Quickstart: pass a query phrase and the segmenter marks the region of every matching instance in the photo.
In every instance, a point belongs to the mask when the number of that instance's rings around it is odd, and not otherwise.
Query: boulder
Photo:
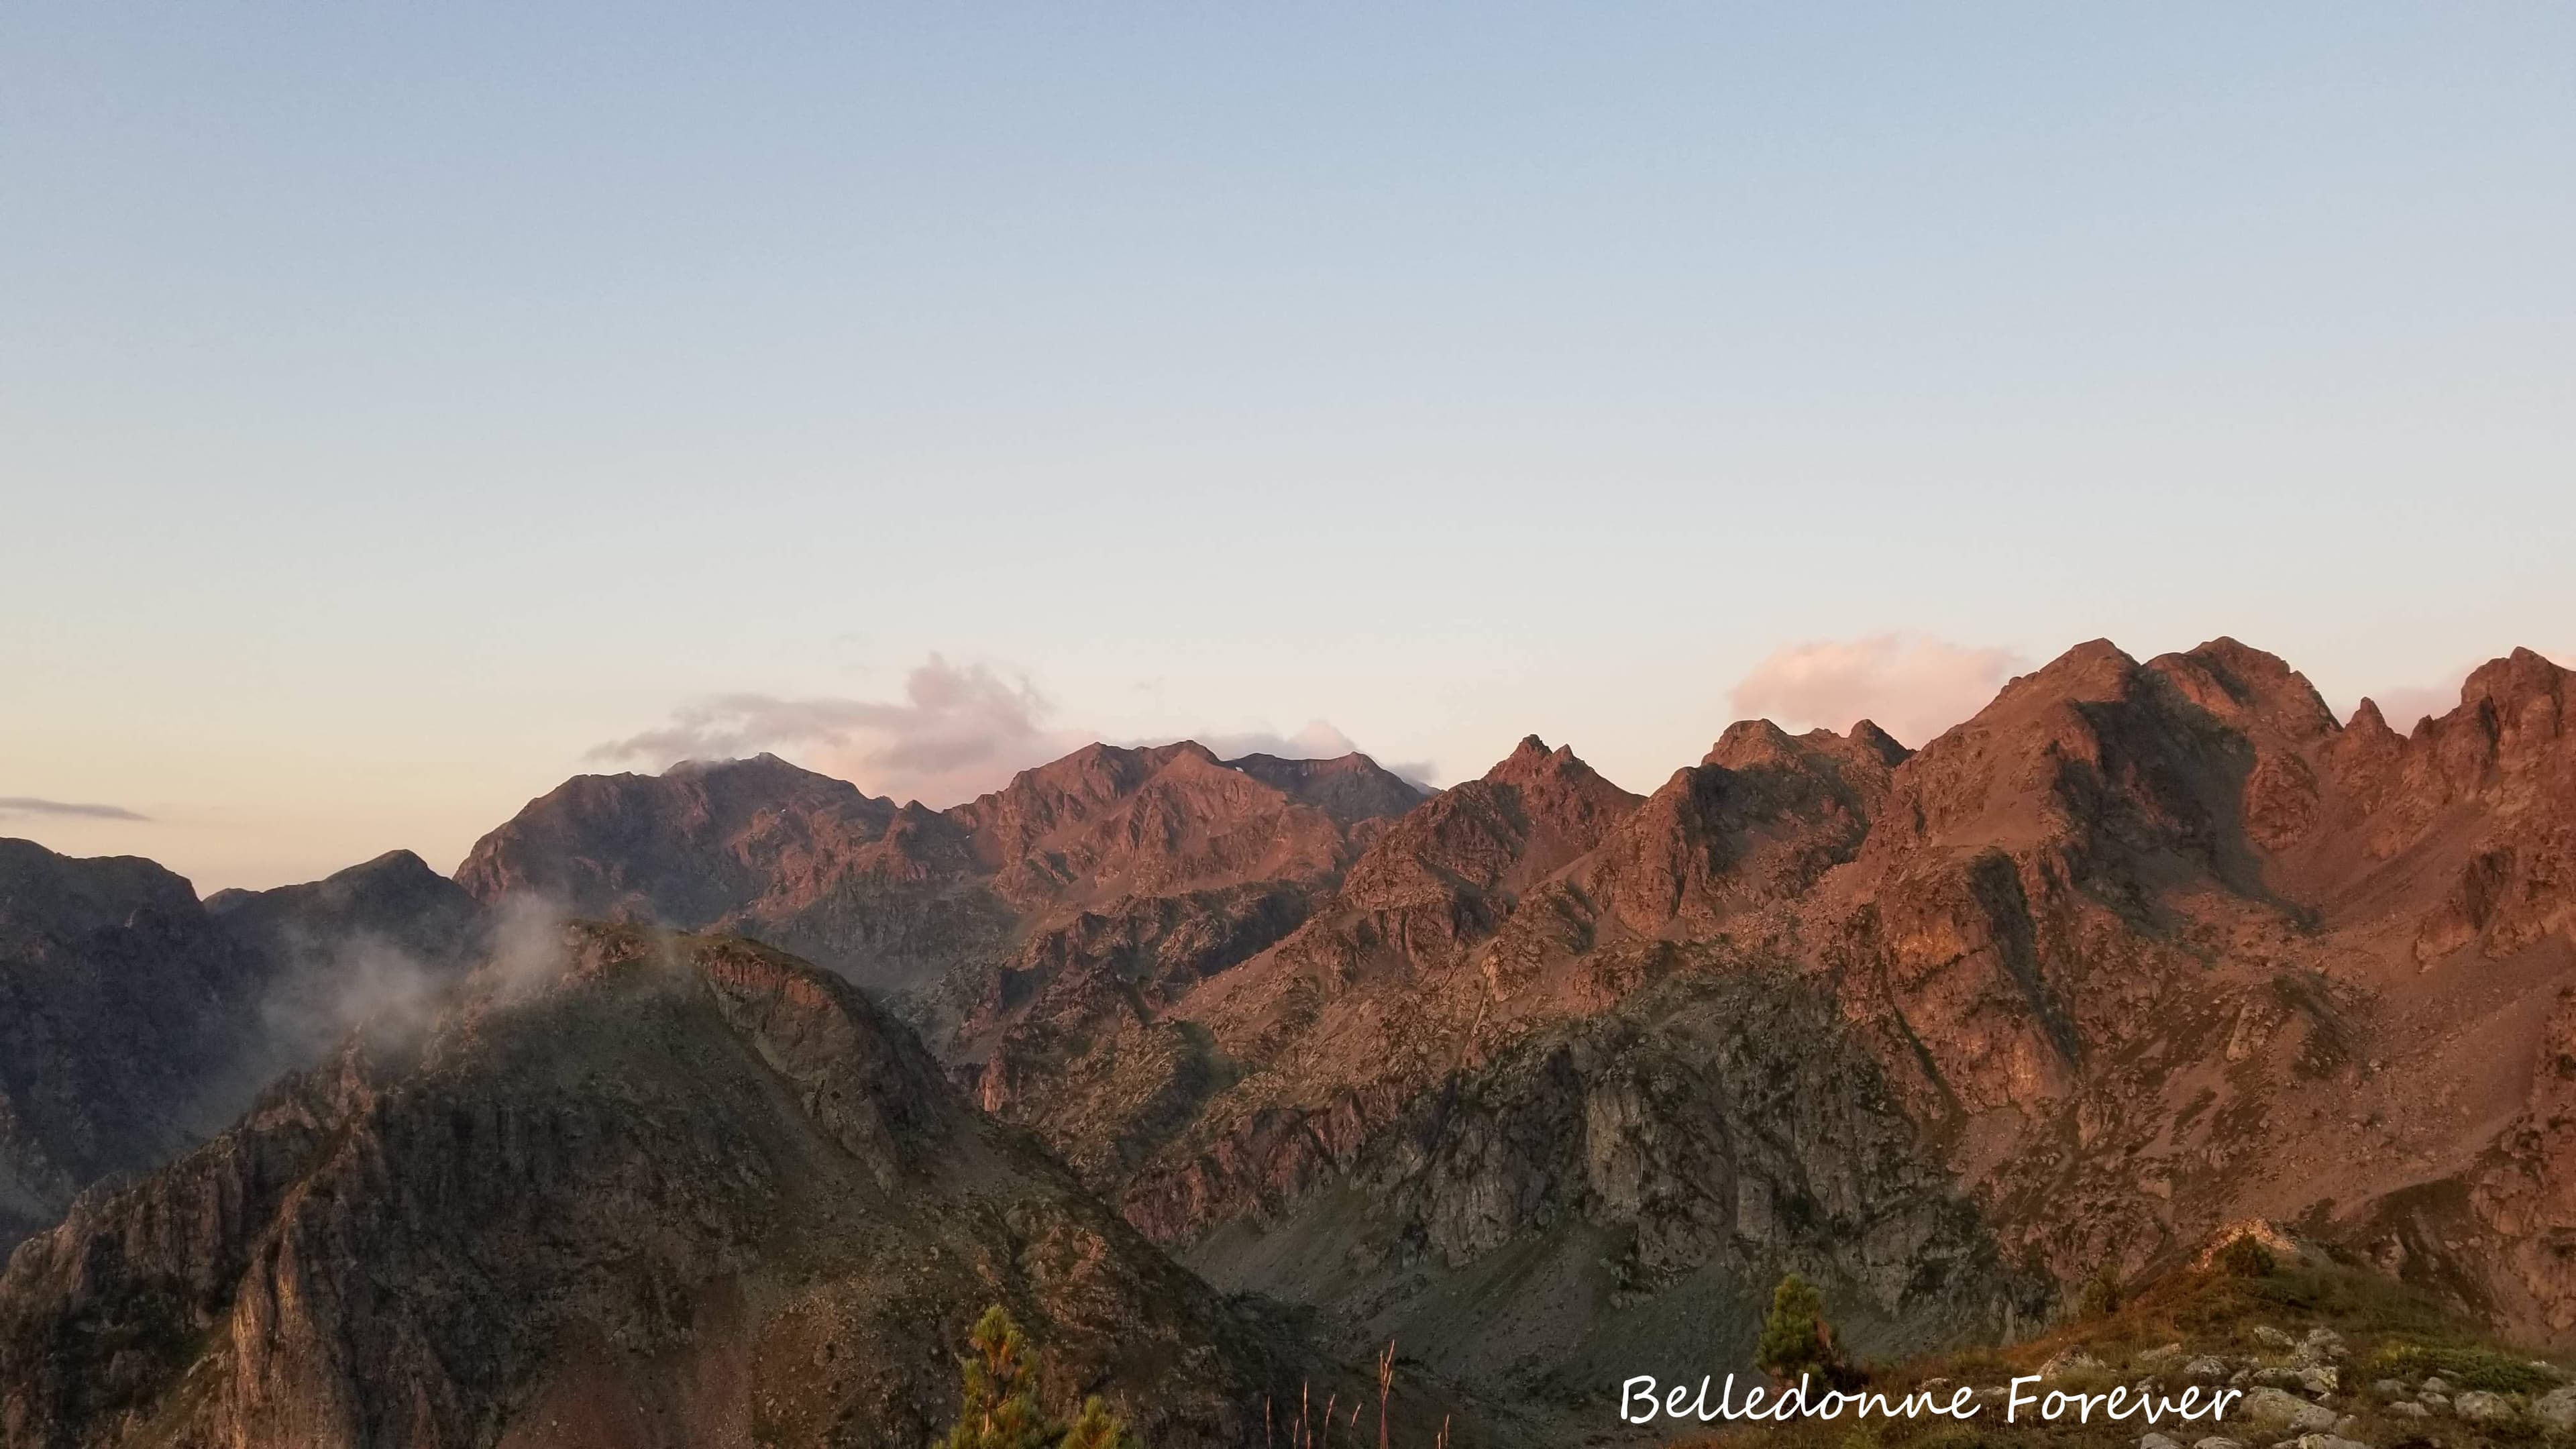
[[[2231,1371],[2226,1361],[2213,1355],[2202,1355],[2193,1358],[2183,1365],[2181,1372],[2186,1379],[2209,1382],[2225,1379]]]
[[[2150,1432],[2142,1436],[2138,1442],[2138,1449],[2181,1449],[2180,1443],[2170,1437],[2159,1433]]]
[[[2248,1449],[2243,1441],[2221,1436],[2210,1436],[2195,1442],[2191,1449]]]
[[[2101,1360],[2082,1349],[2071,1348],[2061,1351],[2043,1363],[2038,1372],[2043,1380],[2054,1380],[2076,1373],[2100,1372],[2105,1367]]]
[[[2339,1373],[2333,1366],[2319,1365],[2307,1368],[2298,1375],[2298,1386],[2311,1394],[2320,1396],[2335,1392],[2339,1385]]]
[[[2531,1407],[2532,1417],[2548,1428],[2562,1432],[2576,1431],[2576,1385],[2556,1389],[2536,1400]]]
[[[2270,1367],[2254,1370],[2251,1381],[2259,1385],[2278,1388],[2291,1388],[2300,1386],[2302,1381],[2302,1370],[2290,1367]]]
[[[2255,1338],[2267,1347],[2282,1350],[2288,1350],[2295,1347],[2297,1340],[2284,1331],[2267,1325],[2255,1327],[2252,1331]]]
[[[2484,1391],[2469,1391],[2459,1395],[2453,1400],[2452,1411],[2460,1418],[2478,1423],[2499,1423],[2509,1421],[2517,1415],[2510,1401],[2500,1394]]]
[[[2236,1412],[2255,1422],[2286,1427],[2296,1434],[2322,1433],[2332,1430],[2338,1418],[2331,1410],[2303,1400],[2277,1387],[2263,1386],[2249,1390],[2237,1406]]]
[[[2423,1404],[2409,1401],[2400,1401],[2386,1405],[2386,1412],[2402,1418],[2421,1419],[2429,1417],[2429,1412]]]

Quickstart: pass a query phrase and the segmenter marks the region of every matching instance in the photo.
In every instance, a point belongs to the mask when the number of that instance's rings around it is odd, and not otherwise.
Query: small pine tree
[[[2086,1282],[2081,1292],[2079,1306],[2081,1314],[2088,1318],[2107,1318],[2117,1313],[2123,1302],[2122,1290],[2114,1265],[2106,1260]]]
[[[983,1314],[969,1335],[970,1354],[961,1358],[964,1386],[959,1419],[937,1449],[1044,1449],[1054,1435],[1038,1405],[1038,1374],[1022,1332],[1005,1309],[996,1304]]]
[[[1855,1379],[1839,1351],[1818,1290],[1794,1272],[1784,1276],[1775,1289],[1756,1350],[1755,1364],[1783,1384],[1794,1384],[1804,1375],[1810,1375],[1825,1387],[1845,1387]]]
[[[1081,1411],[1066,1431],[1058,1449],[1136,1449],[1135,1440],[1129,1434],[1123,1421],[1108,1411],[1096,1395],[1086,1399]]]

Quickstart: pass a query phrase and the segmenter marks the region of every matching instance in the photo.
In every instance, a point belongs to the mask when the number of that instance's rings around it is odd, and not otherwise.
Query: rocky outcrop
[[[134,1186],[86,1199],[65,1224],[23,1246],[0,1281],[0,1445],[129,1442],[312,1445],[681,1445],[751,1441],[915,1446],[953,1410],[956,1369],[948,1349],[986,1302],[1005,1302],[1032,1328],[1060,1392],[1103,1392],[1160,1445],[1246,1443],[1262,1395],[1312,1370],[1285,1337],[1233,1311],[1076,1187],[1035,1147],[959,1102],[917,1040],[837,978],[747,941],[666,939],[633,928],[575,927],[552,954],[522,950],[479,971],[463,1000],[416,1042],[352,1045],[326,1067],[290,1080],[217,1140]]]
[[[1911,753],[1866,720],[1846,737],[1821,728],[1794,739],[1765,720],[1731,725],[1698,767],[1678,772],[1608,838],[1578,876],[1588,895],[1627,928],[1641,935],[1707,940],[1742,915],[1797,898],[1857,851],[1888,793],[1892,770]]]
[[[2509,1321],[2534,1323],[2559,1336],[2576,1330],[2576,985],[2562,987],[2544,1025],[2531,1066],[2531,1083],[2525,1109],[2497,1139],[2480,1169],[2469,1176],[2468,1216],[2502,1247],[2496,1259],[2475,1275],[2499,1299]]]
[[[1406,1096],[1358,1091],[1310,1111],[1275,1106],[1176,1171],[1144,1181],[1129,1200],[1128,1215],[1152,1232],[1192,1243],[1186,1258],[1215,1282],[1329,1306],[1338,1318],[1413,1344],[1441,1371],[1518,1403],[1589,1404],[1622,1363],[1748,1357],[1758,1315],[1742,1310],[1788,1270],[1831,1286],[1850,1343],[1878,1355],[2000,1330],[2010,1314],[2044,1310],[2046,1281],[2006,1269],[1979,1214],[1884,1084],[1869,1053],[1840,1028],[1830,1001],[1795,973],[1749,967],[1679,971],[1601,1015],[1542,1027]],[[1249,1198],[1260,1210],[1210,1213],[1211,1207]]]

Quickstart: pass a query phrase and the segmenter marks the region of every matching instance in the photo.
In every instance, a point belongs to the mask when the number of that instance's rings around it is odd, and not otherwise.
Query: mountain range
[[[1260,1399],[1333,1382],[1385,1340],[1468,1442],[1531,1443],[1606,1420],[1611,1387],[1637,1364],[1743,1366],[1769,1285],[1788,1270],[1819,1283],[1860,1353],[2009,1339],[2062,1313],[2078,1283],[2169,1268],[2232,1222],[2271,1219],[2543,1345],[2576,1339],[2576,694],[2568,672],[2523,649],[2472,672],[2454,709],[2398,733],[2367,700],[2343,722],[2283,660],[2223,638],[2143,662],[2097,640],[2013,681],[1975,717],[1911,751],[1868,722],[1798,735],[1748,720],[1643,798],[1533,737],[1476,779],[1430,794],[1357,755],[1318,761],[1092,745],[951,810],[895,803],[772,757],[569,780],[481,839],[451,880],[398,853],[311,885],[205,900],[158,866],[0,842],[0,1241],[24,1236],[0,1281],[0,1443],[591,1444],[733,1443],[919,1444],[951,1392],[945,1348],[986,1301],[1015,1304],[1073,1383],[1125,1403],[1162,1444],[1251,1443]]]

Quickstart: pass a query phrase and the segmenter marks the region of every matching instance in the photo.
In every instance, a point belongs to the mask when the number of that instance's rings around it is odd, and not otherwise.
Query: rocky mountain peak
[[[1847,737],[1821,728],[1793,737],[1768,720],[1737,721],[1724,731],[1698,767],[1679,771],[1613,830],[1581,875],[1586,887],[1631,929],[1651,937],[1675,928],[1706,932],[1744,912],[1793,898],[1856,851],[1890,787],[1892,761],[1905,758],[1904,750],[1864,721]]]
[[[387,941],[443,952],[462,946],[480,907],[470,894],[408,850],[395,850],[314,882],[259,891],[228,890],[206,900],[207,912],[239,936],[272,949],[323,945],[335,939],[367,932]]]
[[[1867,719],[1856,723],[1847,736],[1821,727],[1793,737],[1767,719],[1739,721],[1727,727],[1701,762],[1738,771],[1806,769],[1824,759],[1851,763],[1874,775],[1882,775],[1911,754]]]
[[[2074,645],[2030,674],[2017,676],[2006,683],[1989,710],[2010,705],[2024,710],[2052,703],[2117,697],[2126,692],[2140,665],[2136,659],[2107,638],[2097,638]]]
[[[1851,741],[1875,756],[1883,763],[1891,768],[1907,759],[1913,752],[1886,732],[1872,720],[1864,718],[1854,724],[1849,732]]]
[[[1345,907],[1369,923],[1357,937],[1397,941],[1404,955],[1420,960],[1451,960],[1468,944],[1488,934],[1510,913],[1514,897],[1596,848],[1615,825],[1635,811],[1643,800],[1602,777],[1566,747],[1551,748],[1532,734],[1484,775],[1437,794],[1390,824],[1351,866],[1340,896]],[[1343,955],[1365,954],[1354,937]],[[1344,926],[1319,923],[1317,929],[1342,932]]]
[[[1483,783],[1582,803],[1580,808],[1618,810],[1632,808],[1641,798],[1604,779],[1566,744],[1551,748],[1535,734],[1523,738],[1514,749],[1481,777]]]
[[[2304,744],[2332,734],[2342,728],[2311,683],[2278,657],[2223,636],[2185,652],[2160,656],[2147,666],[2167,679],[2192,703],[2240,730]]]
[[[1737,769],[1779,763],[1795,755],[1797,748],[1788,734],[1767,718],[1733,722],[1727,727],[1703,758],[1702,763]]]
[[[1425,791],[1378,765],[1370,756],[1355,752],[1327,759],[1290,759],[1258,753],[1223,762],[1226,767],[1243,773],[1325,813],[1345,826],[1401,815],[1425,798]]]
[[[2462,685],[2460,704],[2444,714],[2423,719],[2400,741],[2393,734],[2370,749],[2347,747],[2331,752],[2336,771],[2356,805],[2382,816],[2376,849],[2384,854],[2400,834],[2412,835],[2430,826],[2438,814],[2461,801],[2491,795],[2504,780],[2525,781],[2506,792],[2515,807],[2532,793],[2531,777],[2576,769],[2569,746],[2576,695],[2569,672],[2533,650],[2519,648],[2472,671]],[[2359,710],[2347,736],[2363,728]],[[2375,718],[2378,711],[2365,700],[2364,708]]]
[[[2507,752],[2542,748],[2566,734],[2570,723],[2570,672],[2535,651],[2517,647],[2506,657],[2490,661],[2469,674],[2462,687],[2462,708],[2484,707],[2493,719],[2500,746]]]
[[[1093,810],[1129,796],[1162,769],[1180,760],[1215,764],[1213,755],[1191,740],[1151,747],[1126,747],[1093,741],[1058,759],[1017,772],[1007,784],[949,812],[982,832],[1017,832],[1032,839],[1060,823],[1086,818]]]
[[[190,918],[202,913],[188,881],[150,860],[137,857],[76,858],[59,855],[32,841],[0,837],[0,947],[44,937],[73,939],[92,931],[126,924],[139,912],[150,911],[172,918]]]

